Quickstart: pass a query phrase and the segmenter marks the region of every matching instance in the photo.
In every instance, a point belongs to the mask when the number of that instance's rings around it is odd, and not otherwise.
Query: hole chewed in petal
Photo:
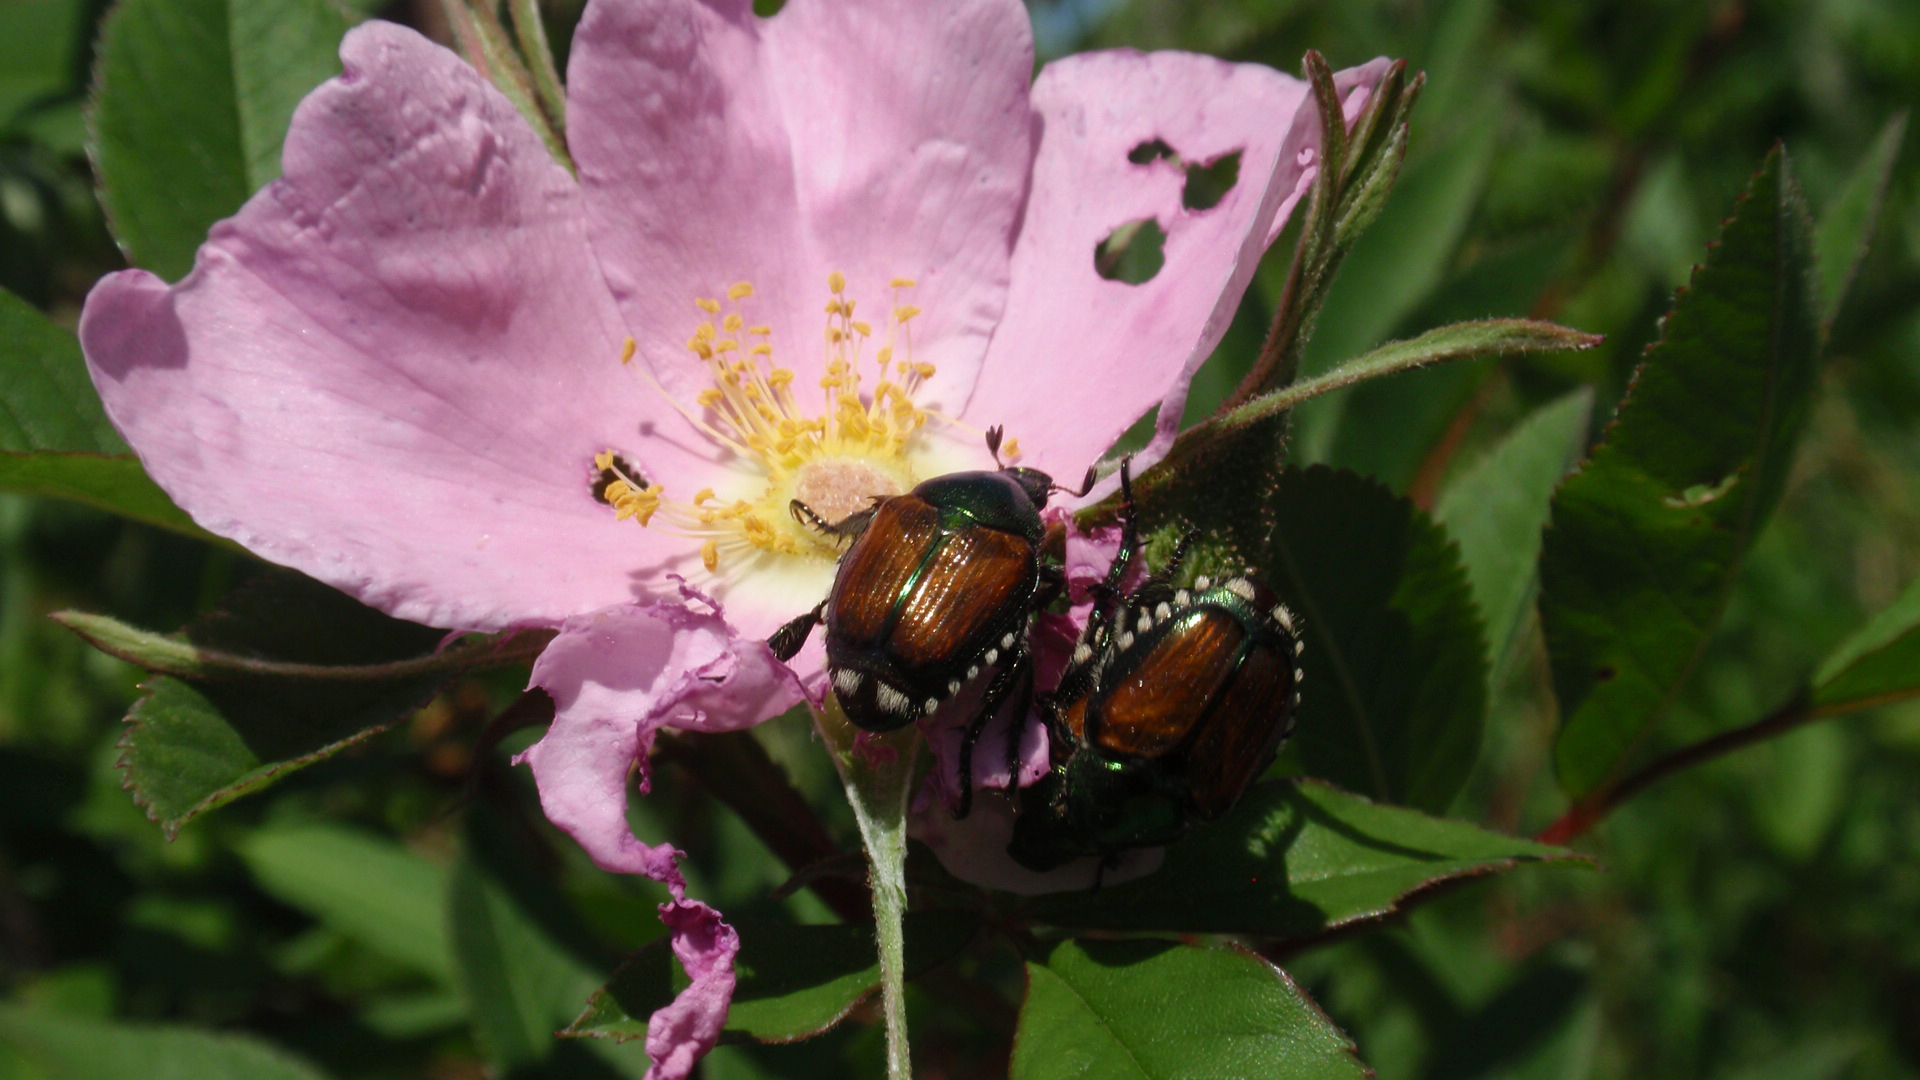
[[[1178,163],[1179,157],[1175,150],[1162,139],[1156,138],[1136,145],[1128,154],[1128,160],[1135,165],[1146,165],[1156,160],[1170,159]]]
[[[1094,248],[1095,271],[1103,278],[1132,285],[1142,284],[1153,279],[1165,264],[1164,247],[1167,235],[1156,219],[1145,219],[1125,224],[1114,230]]]
[[[1182,205],[1189,211],[1204,211],[1213,209],[1232,191],[1238,181],[1242,154],[1240,150],[1234,150],[1203,164],[1187,165],[1182,197]]]

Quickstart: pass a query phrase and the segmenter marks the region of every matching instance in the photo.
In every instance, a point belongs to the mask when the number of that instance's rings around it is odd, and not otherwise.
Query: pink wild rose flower
[[[109,275],[89,295],[80,334],[109,414],[157,481],[204,527],[399,617],[458,631],[558,628],[531,678],[557,705],[551,730],[528,754],[547,814],[609,870],[649,875],[672,889],[662,913],[693,984],[650,1023],[651,1077],[684,1077],[719,1035],[731,996],[737,936],[712,908],[687,897],[673,847],[639,841],[626,825],[627,786],[661,727],[732,731],[822,694],[819,643],[782,665],[764,639],[826,594],[838,549],[786,513],[796,497],[833,519],[944,471],[992,467],[980,431],[1002,425],[1018,462],[1075,480],[1131,423],[1157,404],[1161,420],[1139,466],[1170,445],[1193,373],[1218,342],[1258,262],[1313,179],[1318,126],[1303,83],[1268,69],[1186,54],[1092,53],[1053,62],[1033,80],[1031,31],[1019,0],[795,0],[763,20],[746,0],[593,0],[579,25],[568,70],[570,175],[500,92],[453,54],[401,26],[369,22],[346,36],[343,73],[301,103],[284,146],[284,174],[211,232],[191,274],[173,286],[140,269]],[[1118,228],[1150,219],[1165,232],[1163,269],[1140,285],[1097,273],[1094,248]],[[1207,164],[1238,153],[1238,181],[1215,206],[1186,209],[1182,163]],[[1386,68],[1377,61],[1338,77],[1351,117]],[[1178,156],[1154,155],[1129,154],[1158,140]]]

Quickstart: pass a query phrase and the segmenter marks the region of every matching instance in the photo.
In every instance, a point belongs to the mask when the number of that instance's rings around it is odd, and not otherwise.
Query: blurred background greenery
[[[556,883],[567,949],[547,955],[559,1026],[624,953],[656,933],[657,888],[602,874],[540,818],[527,776],[506,761],[531,735],[482,744],[482,725],[520,686],[515,673],[461,684],[384,736],[164,837],[121,788],[116,747],[139,674],[47,621],[49,611],[81,607],[161,630],[180,626],[259,569],[246,557],[70,504],[0,495],[0,996],[40,1017],[167,1020],[255,1032],[345,1076],[639,1075],[638,1049],[549,1043],[540,1025],[506,1040],[451,957],[448,905],[483,904],[519,859]],[[1671,298],[1771,143],[1785,140],[1816,214],[1831,204],[1893,118],[1920,98],[1920,5],[1908,0],[1208,0],[1033,0],[1042,57],[1097,47],[1186,48],[1293,70],[1310,47],[1342,67],[1390,54],[1429,74],[1402,185],[1337,282],[1307,360],[1319,369],[1379,342],[1460,318],[1529,314],[1608,335],[1594,352],[1433,369],[1312,402],[1297,416],[1293,455],[1368,472],[1430,506],[1474,456],[1531,410],[1583,384],[1596,388],[1596,438]],[[1910,703],[1810,727],[1659,785],[1581,841],[1607,874],[1518,874],[1451,891],[1393,927],[1285,960],[1383,1078],[1654,1077],[1772,1080],[1920,1076],[1920,707]],[[1909,138],[1870,254],[1835,326],[1825,376],[1789,492],[1743,574],[1722,632],[1663,738],[1685,744],[1768,713],[1842,636],[1920,573],[1920,170]],[[90,180],[84,102],[103,0],[0,1],[0,284],[71,326],[90,282],[120,264]],[[1454,813],[1516,833],[1535,833],[1563,809],[1548,753],[1557,718],[1536,630],[1503,663],[1479,771]],[[641,814],[691,853],[691,885],[731,915],[828,920],[812,893],[770,900],[786,869],[682,768],[667,764]],[[966,1009],[917,1003],[915,1049],[928,1077],[1003,1072],[1012,996]],[[811,1044],[722,1048],[705,1066],[708,1077],[827,1075],[878,1056],[875,1029],[855,1023]],[[830,768],[802,724],[764,727],[758,736],[852,847]],[[1274,259],[1195,398],[1196,415],[1218,400],[1250,361],[1286,267]],[[41,1075],[0,1034],[0,1077]],[[547,10],[561,49],[580,4],[561,0]],[[432,3],[376,11],[436,31]],[[972,961],[1016,993],[1011,956]]]

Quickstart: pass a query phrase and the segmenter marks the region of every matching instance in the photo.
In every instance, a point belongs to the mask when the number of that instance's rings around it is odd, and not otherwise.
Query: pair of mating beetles
[[[961,817],[970,808],[973,748],[988,722],[1018,694],[1016,726],[1008,735],[1010,771],[1031,701],[1049,725],[1053,768],[1041,781],[1023,791],[1008,854],[1031,870],[1046,871],[1075,858],[1170,843],[1193,823],[1223,814],[1267,765],[1291,729],[1300,679],[1295,618],[1268,587],[1248,577],[1174,585],[1192,535],[1182,541],[1168,565],[1129,592],[1123,585],[1140,548],[1127,463],[1122,461],[1122,542],[1108,574],[1093,590],[1094,608],[1055,690],[1035,696],[1028,631],[1031,617],[1054,601],[1066,586],[1064,568],[1041,558],[1047,532],[1039,513],[1059,486],[1038,470],[1015,466],[940,476],[833,524],[796,499],[790,506],[797,519],[850,541],[825,602],[777,631],[769,643],[783,661],[795,656],[816,624],[825,622],[828,678],[848,719],[863,729],[884,733],[932,714],[987,672],[989,678],[960,745]],[[999,466],[1000,429],[989,430],[987,444]]]

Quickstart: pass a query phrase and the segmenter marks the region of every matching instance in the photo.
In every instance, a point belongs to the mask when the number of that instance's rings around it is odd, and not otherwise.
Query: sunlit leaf
[[[295,106],[306,93],[340,71],[337,45],[350,23],[343,10],[324,0],[122,0],[102,26],[93,117],[94,149],[105,204],[117,237],[134,263],[172,280],[185,274],[212,224],[233,214],[249,195],[279,175],[280,150]]]
[[[1818,357],[1810,222],[1784,151],[1776,149],[1757,174],[1714,248],[1665,322],[1662,340],[1648,353],[1606,442],[1558,492],[1541,557],[1542,615],[1563,722],[1555,753],[1562,783],[1575,796],[1587,793],[1621,770],[1648,730],[1666,715],[1712,636],[1748,548],[1779,498],[1812,395]]]
[[[1198,1076],[1271,1080],[1357,1080],[1373,1075],[1354,1055],[1354,1045],[1285,974],[1262,959],[1232,947],[1199,948],[1160,941],[1067,940],[1027,965],[1028,991],[1020,1016],[1011,1071],[1012,1080],[1173,1080]]]
[[[1145,930],[1236,933],[1267,938],[1299,939],[1390,913],[1411,893],[1447,880],[1505,872],[1527,863],[1580,862],[1564,849],[1489,832],[1469,823],[1435,818],[1411,810],[1380,805],[1321,783],[1268,782],[1254,786],[1228,815],[1170,846],[1163,867],[1145,878],[1088,892],[1053,894],[1031,901],[1023,911],[1038,921],[1074,929]]]

